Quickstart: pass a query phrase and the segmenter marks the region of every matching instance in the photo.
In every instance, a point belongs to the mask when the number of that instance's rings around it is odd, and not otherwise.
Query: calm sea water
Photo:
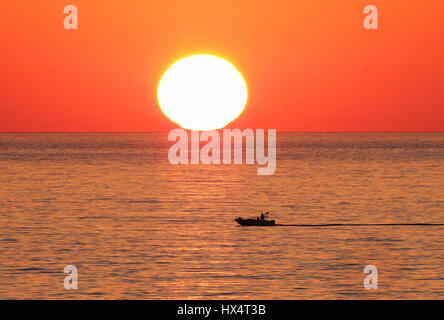
[[[444,133],[418,134],[365,133],[343,134],[277,134],[277,170],[273,176],[257,176],[257,165],[169,165],[167,155],[170,144],[164,134],[0,134],[0,298],[129,299],[316,299],[444,298],[444,226],[430,226],[248,227],[238,227],[232,219],[238,216],[256,216],[262,211],[271,210],[277,223],[296,224],[363,223],[444,223]],[[79,273],[79,290],[65,290],[63,285],[65,265],[76,265]],[[364,290],[364,266],[372,264],[379,268],[378,290]]]

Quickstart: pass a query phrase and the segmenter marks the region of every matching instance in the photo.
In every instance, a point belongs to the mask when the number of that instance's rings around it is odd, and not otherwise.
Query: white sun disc
[[[239,116],[244,109],[247,101],[247,89],[245,81],[235,67],[227,61],[210,55],[195,55],[180,60],[173,64],[164,74],[158,86],[158,101],[162,111],[168,118],[183,128],[194,130],[210,130],[222,128]]]

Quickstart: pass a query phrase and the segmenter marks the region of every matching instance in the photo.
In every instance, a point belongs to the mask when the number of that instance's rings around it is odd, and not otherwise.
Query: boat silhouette
[[[274,226],[275,224],[275,220],[271,220],[259,219],[260,218],[254,219],[244,219],[240,217],[239,217],[234,220],[240,225],[243,226]]]

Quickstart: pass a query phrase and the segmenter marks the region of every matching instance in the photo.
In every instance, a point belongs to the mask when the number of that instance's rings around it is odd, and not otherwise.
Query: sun
[[[247,86],[242,76],[232,64],[225,60],[211,55],[194,55],[175,62],[164,74],[158,86],[158,100],[161,110],[169,119],[185,129],[198,130],[210,130],[222,128],[239,116],[244,109],[247,101]]]

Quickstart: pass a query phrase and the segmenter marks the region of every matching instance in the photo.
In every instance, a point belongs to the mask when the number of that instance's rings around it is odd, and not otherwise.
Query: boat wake
[[[371,224],[359,223],[334,223],[330,224],[276,224],[273,226],[284,226],[305,227],[345,227],[366,226],[444,226],[444,223],[375,223]]]

